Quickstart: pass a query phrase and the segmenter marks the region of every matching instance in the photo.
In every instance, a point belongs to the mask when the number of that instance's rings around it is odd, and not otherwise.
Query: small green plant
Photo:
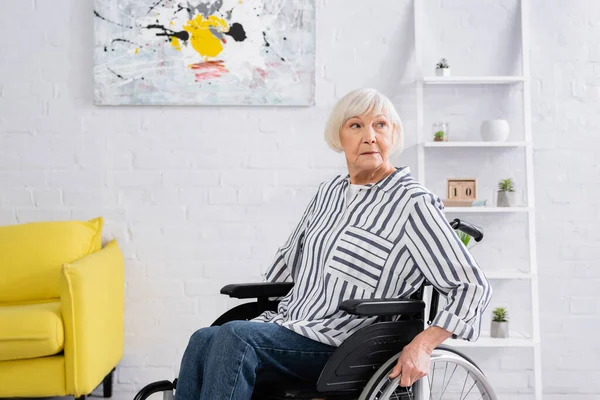
[[[504,179],[499,181],[498,186],[498,190],[501,192],[514,192],[514,183],[512,179],[508,178],[509,179]]]
[[[468,248],[468,246],[472,238],[471,236],[461,231],[456,231],[457,235],[463,244]]]
[[[457,235],[459,239],[469,251],[472,248],[478,243],[473,240],[472,236],[469,235],[459,230],[454,230]]]
[[[441,130],[434,133],[434,140],[437,141],[443,141],[445,135],[444,131],[441,131]]]
[[[506,308],[500,307],[493,309],[493,321],[498,322],[508,322],[507,316],[507,312]]]
[[[440,69],[449,68],[450,68],[448,63],[447,60],[448,59],[443,58],[436,64],[436,68]]]

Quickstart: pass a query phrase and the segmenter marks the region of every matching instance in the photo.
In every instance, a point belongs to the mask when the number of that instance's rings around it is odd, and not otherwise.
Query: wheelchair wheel
[[[388,360],[373,376],[368,382],[358,400],[427,400],[431,399],[450,400],[473,400],[477,399],[490,400],[497,400],[495,393],[481,370],[465,356],[453,348],[436,348],[432,354],[429,374],[408,388],[399,386],[399,378],[389,380],[388,375],[396,364],[400,353]]]

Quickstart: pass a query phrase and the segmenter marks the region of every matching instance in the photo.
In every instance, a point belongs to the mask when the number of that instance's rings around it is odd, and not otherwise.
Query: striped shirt
[[[350,203],[351,205],[351,200],[357,195],[360,190],[370,187],[366,185],[364,185],[350,184],[347,191],[346,198],[346,208]]]
[[[349,314],[338,309],[340,303],[347,299],[380,298],[408,298],[427,280],[446,298],[447,304],[440,309],[432,324],[443,328],[463,339],[474,341],[479,337],[482,313],[490,301],[492,289],[485,275],[450,226],[443,213],[443,205],[440,199],[422,186],[411,176],[409,167],[401,168],[374,184],[369,184],[346,204],[346,194],[350,181],[349,174],[337,176],[320,184],[316,194],[310,201],[298,225],[286,241],[278,250],[274,261],[264,276],[264,280],[270,282],[295,282],[294,288],[280,301],[277,312],[267,311],[252,320],[278,324],[306,337],[333,346],[338,346],[354,332],[376,321],[377,317],[363,317]]]

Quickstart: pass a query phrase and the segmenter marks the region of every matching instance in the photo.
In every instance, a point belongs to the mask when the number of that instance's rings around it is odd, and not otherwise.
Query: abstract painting
[[[314,105],[315,92],[315,0],[94,0],[94,59],[95,103],[101,105]]]

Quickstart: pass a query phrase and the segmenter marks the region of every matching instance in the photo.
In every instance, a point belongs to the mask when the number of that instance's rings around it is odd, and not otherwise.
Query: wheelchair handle
[[[473,237],[476,242],[480,242],[483,238],[484,234],[481,228],[467,222],[461,220],[456,218],[449,223],[453,229],[459,230]]]

